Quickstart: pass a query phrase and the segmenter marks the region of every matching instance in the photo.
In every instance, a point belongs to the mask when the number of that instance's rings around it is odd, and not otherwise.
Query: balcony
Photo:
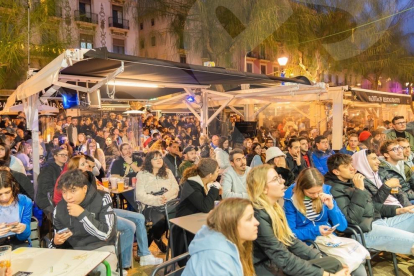
[[[109,27],[117,28],[122,29],[129,30],[129,20],[126,20],[118,18],[109,17],[108,19]]]
[[[98,24],[98,14],[93,13],[89,12],[85,12],[77,10],[74,11],[75,21],[82,22],[83,22],[94,24]]]

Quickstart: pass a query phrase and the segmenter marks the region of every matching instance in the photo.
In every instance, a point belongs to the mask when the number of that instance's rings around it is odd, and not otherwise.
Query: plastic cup
[[[102,184],[105,188],[109,188],[109,179],[107,178],[102,178]]]
[[[112,178],[110,178],[111,188],[113,190],[117,190],[118,178],[114,177]]]
[[[124,179],[124,188],[127,189],[129,188],[129,184],[130,178],[128,177],[124,177],[123,181]]]
[[[12,247],[8,245],[4,245],[6,246],[0,246],[0,276],[5,276],[6,274],[6,270],[11,267],[11,257]]]
[[[138,178],[134,177],[132,179],[132,183],[131,183],[133,188],[135,188],[136,187],[137,179]]]
[[[119,179],[121,180],[118,180],[117,187],[118,185],[117,189],[118,187],[118,192],[123,192],[124,190],[124,183],[123,179]]]

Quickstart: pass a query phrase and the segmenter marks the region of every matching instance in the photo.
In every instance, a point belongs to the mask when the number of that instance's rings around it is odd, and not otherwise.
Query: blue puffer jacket
[[[331,155],[335,154],[335,152],[329,149],[325,152],[318,150],[313,151],[312,155],[311,155],[315,168],[316,168],[320,171],[322,175],[324,175],[329,171],[327,165],[327,160]]]
[[[18,194],[18,199],[19,199],[18,203],[19,207],[20,222],[26,225],[26,229],[21,233],[16,235],[16,238],[21,241],[24,241],[29,239],[31,232],[31,226],[30,228],[32,214],[32,210],[33,204],[32,200],[28,197],[24,195],[20,194]]]
[[[197,233],[189,247],[189,252],[191,256],[186,266],[182,276],[215,276],[219,275],[234,276],[238,276],[243,275],[243,270],[238,251],[236,245],[227,240],[225,236],[219,232],[209,229],[205,224]]]
[[[287,189],[285,193],[284,200],[284,208],[289,226],[292,230],[298,239],[303,240],[314,240],[321,235],[319,229],[319,225],[325,225],[332,226],[337,224],[341,224],[337,228],[338,230],[343,231],[347,228],[347,222],[345,217],[342,213],[337,204],[335,200],[333,200],[334,206],[331,211],[326,205],[323,205],[323,209],[317,218],[313,221],[310,220],[298,210],[294,204],[293,199],[293,191],[295,184]],[[330,193],[331,186],[323,184],[323,192],[327,194],[331,194]]]

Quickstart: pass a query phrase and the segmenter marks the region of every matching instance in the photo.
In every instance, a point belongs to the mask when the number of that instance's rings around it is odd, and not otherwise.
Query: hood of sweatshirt
[[[374,172],[370,166],[366,155],[366,151],[365,149],[360,151],[353,154],[352,157],[352,164],[355,169],[360,173],[362,174],[379,188],[383,185],[383,184],[379,176],[378,172]]]

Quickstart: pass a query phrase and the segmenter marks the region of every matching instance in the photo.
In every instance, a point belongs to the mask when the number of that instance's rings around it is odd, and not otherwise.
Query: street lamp
[[[277,60],[280,66],[282,66],[282,67],[286,65],[288,61],[288,58],[284,56],[280,57],[277,59]]]

